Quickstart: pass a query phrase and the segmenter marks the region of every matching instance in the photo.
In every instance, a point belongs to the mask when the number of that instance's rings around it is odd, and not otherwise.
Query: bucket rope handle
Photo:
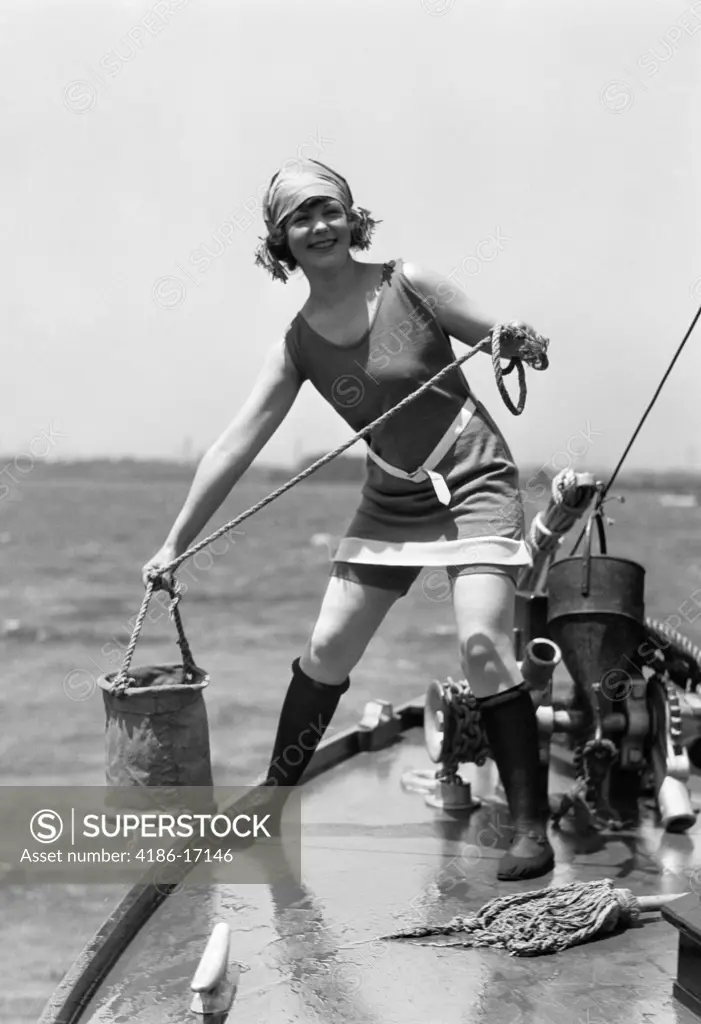
[[[181,584],[172,577],[170,584],[165,580],[161,582],[161,589],[166,589],[170,595],[169,616],[174,622],[178,637],[177,642],[181,652],[186,679],[194,675],[196,667],[189,643],[185,635],[183,624],[178,607],[181,597]],[[155,580],[149,580],[143,602],[135,623],[130,641],[125,653],[122,666],[110,689],[111,693],[116,696],[123,696],[129,685],[128,673],[136,646],[143,624],[151,597],[155,588]]]
[[[184,663],[187,657],[192,658],[180,621],[177,605],[180,598],[179,587],[173,593],[163,578],[167,573],[173,574],[185,561],[259,511],[342,453],[430,389],[439,381],[480,352],[491,348],[492,361],[497,387],[506,405],[514,415],[520,415],[525,407],[527,390],[523,362],[527,363],[535,370],[546,370],[549,364],[547,353],[549,340],[527,325],[516,321],[494,326],[488,336],[463,355],[449,363],[413,392],[358,432],[349,440],[338,446],[239,515],[197,543],[166,565],[150,571],[141,608],[136,620],[121,671],[112,686],[111,692],[118,696],[122,696],[128,685],[127,674],[154,589],[166,588],[171,592],[171,616],[175,622]],[[501,346],[502,336],[515,340],[519,343],[519,356],[511,359],[506,369],[501,367]],[[519,391],[518,405],[513,404],[503,380],[515,367],[518,373]]]

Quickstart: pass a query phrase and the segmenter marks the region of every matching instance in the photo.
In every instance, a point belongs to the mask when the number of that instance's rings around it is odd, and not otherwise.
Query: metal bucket
[[[593,682],[601,682],[601,710],[604,715],[612,710],[612,703],[624,699],[630,690],[631,668],[635,676],[636,650],[646,639],[644,601],[644,567],[630,560],[603,555],[592,556],[588,551],[584,557],[567,558],[552,564],[547,577],[549,634],[561,649],[563,660],[575,683],[575,706],[590,711]],[[590,698],[583,700],[584,691]]]

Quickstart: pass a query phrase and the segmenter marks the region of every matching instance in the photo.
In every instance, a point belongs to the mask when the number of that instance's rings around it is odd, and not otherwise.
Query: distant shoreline
[[[28,474],[19,463],[17,477],[25,479],[118,479],[191,480],[198,460],[140,459],[129,457],[89,458],[44,461],[36,459]],[[693,494],[701,497],[701,472],[674,470],[663,471],[650,469],[622,472],[614,486],[619,489],[656,491],[674,494]],[[315,483],[339,483],[362,482],[365,475],[365,457],[342,455],[323,467],[310,478]],[[305,456],[294,466],[254,464],[246,471],[245,478],[250,481],[284,482],[317,460],[324,452]],[[520,471],[522,488],[526,490],[548,484],[554,473],[550,476],[537,467],[521,466]],[[591,472],[599,479],[608,480],[611,471],[582,465],[579,470]],[[12,466],[18,455],[0,455],[0,464],[12,473]]]

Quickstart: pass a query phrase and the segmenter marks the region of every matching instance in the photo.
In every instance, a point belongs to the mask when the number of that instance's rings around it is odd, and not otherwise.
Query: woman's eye
[[[341,217],[343,212],[339,207],[328,207],[323,209],[322,214],[326,219],[337,219]],[[310,213],[304,212],[294,216],[290,222],[291,226],[302,226],[310,221]]]

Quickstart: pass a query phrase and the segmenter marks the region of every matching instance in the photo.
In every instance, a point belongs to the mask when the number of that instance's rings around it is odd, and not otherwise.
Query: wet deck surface
[[[699,823],[686,835],[664,835],[649,815],[635,831],[577,836],[565,830],[551,834],[557,860],[555,872],[533,883],[496,883],[496,862],[509,841],[505,807],[491,800],[468,819],[456,820],[426,805],[423,794],[404,790],[401,779],[409,769],[430,769],[420,730],[412,730],[395,747],[373,755],[364,754],[304,786],[303,886],[221,885],[198,889],[186,887],[169,898],[129,948],[83,1017],[92,1024],[173,1024],[199,1019],[189,1014],[189,983],[213,925],[223,918],[232,928],[231,959],[243,965],[240,984],[227,1021],[231,1024],[478,1024],[691,1024],[698,1019],[672,998],[679,934],[658,915],[646,915],[644,925],[552,956],[516,959],[499,950],[438,949],[405,942],[352,943],[414,924],[436,923],[476,910],[492,896],[554,884],[607,877],[639,894],[701,890],[701,830]],[[552,750],[551,792],[568,789],[570,778]],[[484,768],[475,790],[493,794],[493,780]],[[701,786],[693,784],[696,806],[701,802]]]

